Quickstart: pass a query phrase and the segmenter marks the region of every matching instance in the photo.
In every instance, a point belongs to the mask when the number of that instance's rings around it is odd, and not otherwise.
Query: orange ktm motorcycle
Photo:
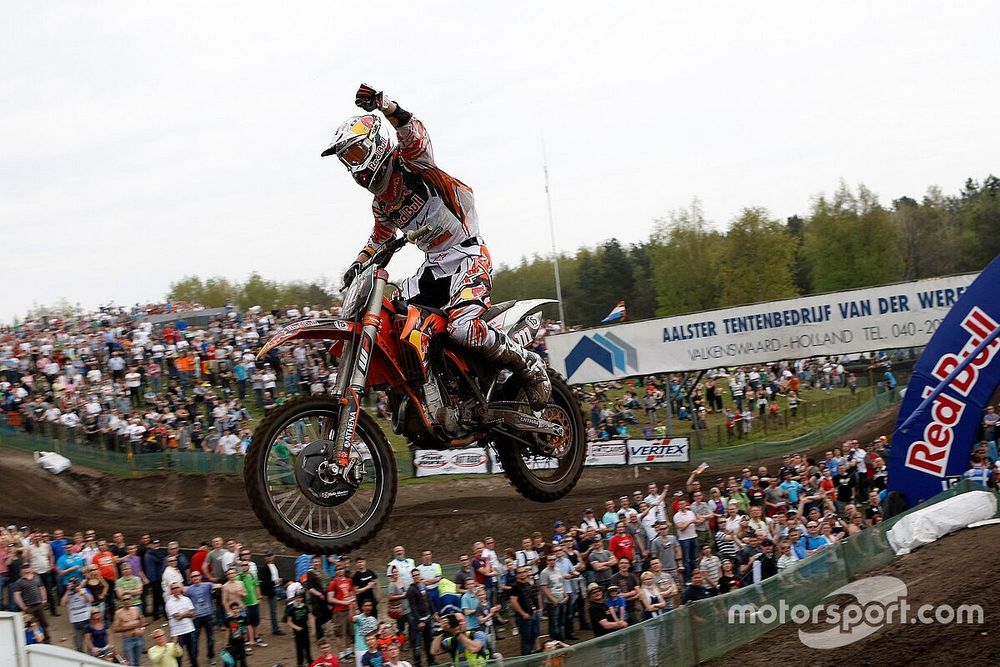
[[[332,395],[300,398],[287,403],[267,417],[256,430],[245,463],[245,482],[252,508],[264,527],[287,546],[309,554],[346,553],[372,537],[387,520],[397,493],[397,472],[392,450],[378,422],[360,407],[364,390],[384,390],[388,398],[393,432],[405,437],[414,449],[441,449],[479,445],[493,448],[511,484],[526,498],[547,503],[565,496],[578,482],[587,452],[582,412],[567,383],[549,370],[553,390],[549,403],[539,412],[531,411],[517,377],[462,347],[446,333],[447,315],[442,311],[383,296],[390,281],[385,268],[398,250],[431,231],[427,226],[386,243],[364,266],[345,294],[341,319],[309,319],[293,322],[275,333],[261,349],[258,358],[286,342],[299,338],[332,340],[331,354],[339,360],[336,385]],[[523,344],[531,342],[541,325],[540,312],[528,313],[551,300],[537,299],[496,304],[483,315],[485,321]]]

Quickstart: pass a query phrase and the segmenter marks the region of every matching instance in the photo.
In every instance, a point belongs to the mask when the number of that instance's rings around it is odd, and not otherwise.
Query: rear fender
[[[533,343],[542,323],[542,311],[540,311],[527,315],[510,330],[508,334],[511,339],[523,346],[526,347]]]
[[[528,314],[544,305],[558,302],[551,299],[529,299],[520,301],[487,322],[491,327],[509,334],[521,321],[527,317],[538,320],[533,324],[534,330],[531,335],[533,339],[541,325],[540,313]]]

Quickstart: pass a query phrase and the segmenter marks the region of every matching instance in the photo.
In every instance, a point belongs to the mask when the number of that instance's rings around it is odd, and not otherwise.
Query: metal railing
[[[100,433],[87,434],[82,426],[72,427],[50,422],[33,422],[30,431],[22,430],[0,419],[0,446],[31,452],[38,451],[52,451],[67,457],[75,464],[122,476],[136,476],[159,472],[177,472],[181,473],[243,475],[244,456],[217,454],[204,451],[173,448],[161,441],[131,440],[125,435]],[[396,453],[395,457],[399,475],[405,477],[413,477],[412,457]]]

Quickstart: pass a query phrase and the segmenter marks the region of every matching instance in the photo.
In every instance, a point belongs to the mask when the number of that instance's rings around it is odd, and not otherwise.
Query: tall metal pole
[[[560,327],[565,329],[565,316],[564,307],[561,289],[561,282],[559,268],[558,255],[556,247],[556,243],[549,185],[549,179],[547,165],[547,157],[545,149],[544,139],[542,140],[543,158],[543,168],[550,232],[552,251],[552,258],[555,280],[556,293],[558,304]]]

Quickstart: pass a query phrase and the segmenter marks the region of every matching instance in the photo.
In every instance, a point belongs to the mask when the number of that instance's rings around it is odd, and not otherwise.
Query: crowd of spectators
[[[834,357],[779,362],[769,365],[738,367],[727,372],[720,369],[707,373],[704,381],[693,382],[680,373],[646,377],[636,383],[609,382],[577,387],[577,396],[589,410],[587,425],[588,441],[628,438],[634,430],[640,430],[645,438],[666,437],[668,418],[690,423],[692,431],[707,429],[707,415],[716,414],[723,416],[727,439],[734,440],[745,438],[754,431],[754,423],[766,419],[775,425],[784,412],[793,421],[797,416],[804,391],[815,389],[825,393],[835,388],[845,388],[856,395],[858,383],[856,374],[846,369],[841,361]],[[896,388],[896,380],[889,361],[875,364],[882,376],[881,387],[889,392]]]
[[[160,306],[141,309],[113,309],[61,319],[30,320],[14,328],[0,329],[0,412],[10,426],[122,451],[143,453],[167,449],[196,450],[227,455],[244,453],[252,435],[247,427],[252,411],[266,413],[293,395],[326,393],[335,380],[335,369],[321,342],[303,341],[271,352],[265,359],[254,359],[263,339],[281,325],[308,315],[330,317],[337,311],[293,306],[268,312],[253,309],[245,314],[229,308],[209,319],[194,310],[154,326],[147,311],[161,312]]]
[[[422,666],[459,658],[473,666],[498,655],[497,639],[515,636],[522,655],[555,649],[588,635],[604,636],[684,605],[762,581],[795,563],[882,522],[886,501],[885,438],[866,444],[850,441],[816,461],[799,454],[786,456],[778,470],[745,467],[740,475],[711,480],[707,464],[697,467],[678,491],[650,482],[643,489],[553,521],[550,535],[538,530],[515,544],[500,544],[488,535],[459,554],[457,571],[446,571],[428,549],[411,559],[402,545],[378,565],[357,554],[325,557],[300,554],[286,580],[270,550],[257,558],[236,541],[215,537],[188,557],[175,541],[164,545],[147,534],[130,544],[120,532],[106,539],[91,529],[70,535],[9,526],[0,541],[0,607],[28,613],[30,641],[50,641],[49,616],[68,613],[76,649],[99,655],[114,649],[132,663],[180,652],[191,665],[216,660],[223,646],[238,664],[270,641],[279,641],[295,664],[334,664],[381,664]],[[987,467],[984,483],[992,483],[995,449],[976,453],[994,457],[969,471]],[[164,617],[168,630],[159,635],[148,633]]]
[[[271,551],[255,558],[235,540],[211,539],[188,558],[174,541],[165,545],[145,534],[131,544],[118,532],[105,539],[91,529],[71,535],[8,526],[0,537],[0,607],[25,612],[28,642],[50,642],[49,616],[67,614],[76,650],[104,656],[114,649],[130,663],[168,664],[180,656],[195,667],[201,655],[214,665],[223,647],[236,664],[245,664],[256,648],[265,648],[264,631],[283,642],[297,665],[335,665],[351,658],[359,665],[411,665],[399,655],[406,652],[415,667],[451,660],[474,666],[498,655],[497,639],[516,635],[521,655],[561,648],[584,632],[601,637],[693,602],[759,582],[860,532],[878,528],[886,508],[887,438],[868,443],[849,441],[817,461],[800,454],[786,456],[778,470],[745,467],[740,475],[707,482],[707,465],[698,466],[678,491],[655,484],[553,522],[550,536],[538,530],[517,544],[499,545],[488,535],[460,555],[458,572],[448,575],[427,549],[415,561],[398,545],[385,565],[370,566],[364,556],[298,556],[294,577],[282,578]],[[108,312],[59,321],[33,322],[0,333],[0,405],[9,422],[39,432],[54,424],[96,444],[138,452],[174,447],[223,454],[246,451],[248,404],[266,411],[291,394],[327,392],[335,373],[321,343],[300,342],[256,362],[260,340],[276,327],[311,311],[288,310],[241,315],[232,310],[197,327],[180,320],[155,327],[136,313]],[[687,389],[678,375],[645,379],[641,390],[608,402],[606,384],[580,396],[590,406],[589,438],[607,438],[623,423],[661,429],[657,412],[669,403],[673,415],[698,423],[700,413],[723,412],[746,433],[780,396],[790,403],[804,387],[855,386],[854,376],[833,362],[817,361],[733,371]],[[981,439],[966,478],[994,487],[1000,417],[991,406],[983,417]]]
[[[264,339],[278,327],[305,316],[336,317],[337,308],[287,306],[267,312],[254,308],[244,314],[229,307],[209,318],[198,314],[205,310],[191,310],[162,321],[168,307],[160,304],[129,309],[111,308],[61,319],[39,318],[0,330],[0,411],[9,425],[120,451],[139,453],[178,449],[230,455],[244,453],[252,435],[248,427],[252,414],[266,413],[293,396],[324,394],[335,382],[336,370],[321,341],[300,341],[273,351],[263,360],[254,359]],[[783,409],[795,418],[805,388],[857,387],[857,378],[836,359],[818,358],[711,373],[704,381],[690,386],[680,374],[648,377],[616,398],[609,398],[607,390],[623,388],[616,382],[576,390],[588,413],[588,437],[591,441],[623,437],[640,428],[644,437],[664,437],[666,416],[690,423],[693,429],[705,429],[707,414],[722,413],[730,440],[750,435],[755,420],[775,419]],[[531,348],[546,356],[546,336],[561,330],[558,324],[547,320]],[[379,414],[388,414],[384,400],[374,397]],[[895,387],[895,380],[887,366],[885,384]]]

